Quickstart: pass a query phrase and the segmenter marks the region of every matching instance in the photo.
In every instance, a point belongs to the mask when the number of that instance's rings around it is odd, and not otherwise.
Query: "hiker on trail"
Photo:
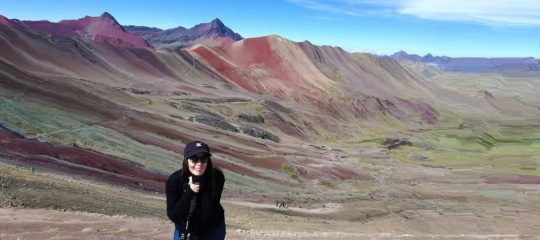
[[[287,209],[288,206],[286,202],[282,200],[281,201],[277,200],[276,201],[276,206],[279,208],[283,208]]]
[[[169,218],[175,225],[173,240],[179,239],[202,240],[206,239],[217,240],[225,238],[226,232],[224,210],[220,203],[220,200],[224,185],[225,179],[223,173],[219,168],[213,167],[212,163],[210,150],[208,145],[200,141],[192,141],[187,144],[184,149],[184,156],[182,168],[170,175],[166,183],[166,192],[167,214]]]

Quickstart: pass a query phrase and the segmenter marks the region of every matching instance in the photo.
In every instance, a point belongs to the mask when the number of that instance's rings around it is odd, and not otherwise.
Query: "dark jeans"
[[[198,240],[221,240],[225,239],[226,231],[225,221],[220,226],[208,233],[202,236],[198,236]],[[174,235],[173,236],[173,240],[179,240],[179,238],[182,232],[182,230],[178,229],[175,227]]]

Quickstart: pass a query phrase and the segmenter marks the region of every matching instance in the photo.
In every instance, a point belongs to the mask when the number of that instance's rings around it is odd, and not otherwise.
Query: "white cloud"
[[[338,14],[343,14],[355,16],[378,15],[386,15],[391,9],[384,8],[384,6],[393,6],[393,4],[387,4],[393,1],[387,0],[382,0],[378,1],[374,0],[357,1],[353,0],[288,0],[286,1],[291,2],[306,8]]]
[[[540,0],[286,0],[307,8],[339,14],[344,14],[356,16],[380,16],[384,17],[395,16],[411,16],[422,19],[433,20],[465,22],[472,22],[489,25],[498,26],[540,26]]]

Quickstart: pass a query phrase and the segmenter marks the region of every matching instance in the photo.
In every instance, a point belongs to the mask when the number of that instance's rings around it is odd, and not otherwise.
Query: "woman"
[[[221,170],[212,166],[211,155],[208,145],[200,141],[192,141],[185,146],[184,153],[184,157],[182,169],[177,171],[170,175],[166,183],[167,214],[169,218],[175,225],[174,240],[181,239],[183,233],[186,237],[189,232],[192,239],[224,239],[226,232],[224,210],[220,203],[220,200],[225,180],[224,176]],[[186,222],[188,227],[186,232]]]

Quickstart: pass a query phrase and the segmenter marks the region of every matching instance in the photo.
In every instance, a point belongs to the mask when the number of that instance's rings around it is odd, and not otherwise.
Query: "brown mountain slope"
[[[310,58],[315,65],[329,78],[342,83],[344,87],[343,91],[351,90],[355,90],[367,95],[382,97],[392,97],[417,98],[420,96],[426,99],[431,99],[433,92],[431,84],[411,73],[397,62],[384,59],[376,58],[368,54],[351,54],[338,47],[320,46],[316,46],[306,41],[307,42],[298,43]]]
[[[349,129],[331,129],[337,122],[350,123],[360,119],[387,115],[405,122],[411,121],[420,113],[420,120],[426,123],[437,122],[438,112],[431,107],[419,107],[428,104],[417,99],[404,100],[413,92],[430,94],[429,85],[419,79],[395,62],[370,58],[358,59],[338,48],[309,46],[314,52],[307,51],[305,43],[295,43],[276,35],[239,41],[224,48],[220,47],[210,48],[198,45],[186,51],[170,50],[151,51],[147,49],[119,47],[108,43],[93,42],[67,37],[46,35],[13,28],[6,25],[0,25],[3,46],[0,50],[6,66],[13,65],[33,73],[66,76],[101,83],[109,86],[167,96],[179,91],[200,96],[211,96],[218,97],[243,96],[254,102],[263,94],[272,99],[282,101],[279,105],[295,111],[275,115],[275,109],[265,113],[266,117],[277,121],[267,121],[264,127],[278,128],[281,134],[304,138],[320,136],[321,132],[334,132],[338,135],[355,133]],[[251,110],[244,112],[235,110],[235,114],[256,113]],[[223,118],[229,118],[231,113],[217,113]],[[166,109],[159,109],[160,114],[169,115]],[[391,91],[396,91],[395,96],[391,96]],[[326,69],[335,69],[331,73]]]
[[[106,84],[110,86],[119,87],[136,84],[142,79],[164,79],[177,86],[181,82],[186,80],[186,72],[194,62],[190,56],[182,51],[165,51],[157,52],[140,48],[127,48],[119,47],[106,43],[89,42],[69,37],[47,35],[25,31],[0,24],[0,38],[2,45],[0,49],[1,57],[7,64],[11,64],[38,74],[46,74],[59,75],[85,79]],[[207,75],[206,78],[214,78],[213,74],[203,70],[193,76],[200,76]],[[171,89],[170,85],[165,84],[161,86],[155,85],[159,90]]]
[[[188,50],[197,54],[218,72],[239,87],[251,91],[257,91],[273,95],[278,95],[283,97],[302,96],[309,96],[316,97],[326,87],[330,86],[332,82],[319,72],[316,68],[306,56],[288,40],[275,35],[266,37],[247,39],[237,42],[224,49],[220,48],[210,48],[200,45]]]
[[[129,33],[119,24],[113,16],[106,12],[98,17],[92,17],[88,16],[75,20],[64,20],[57,23],[46,21],[28,21],[8,20],[3,16],[4,22],[10,22],[9,25],[23,29],[56,36],[61,36],[72,37],[94,42],[106,42],[117,46],[128,47],[153,48],[150,44],[140,37]]]
[[[308,43],[295,43],[276,35],[265,37],[245,39],[224,48],[214,47],[196,46],[188,50],[198,55],[199,59],[234,85],[251,92],[257,92],[275,96],[284,100],[290,100],[302,103],[316,109],[325,115],[336,117],[343,121],[354,121],[353,119],[386,114],[405,120],[418,113],[422,115],[430,115],[422,118],[432,123],[437,121],[438,115],[436,109],[412,107],[399,99],[411,98],[417,104],[426,105],[427,101],[433,100],[433,86],[425,80],[416,76],[397,62],[385,59],[376,59],[367,55],[359,57],[355,57],[339,48],[323,47],[314,46]]]

